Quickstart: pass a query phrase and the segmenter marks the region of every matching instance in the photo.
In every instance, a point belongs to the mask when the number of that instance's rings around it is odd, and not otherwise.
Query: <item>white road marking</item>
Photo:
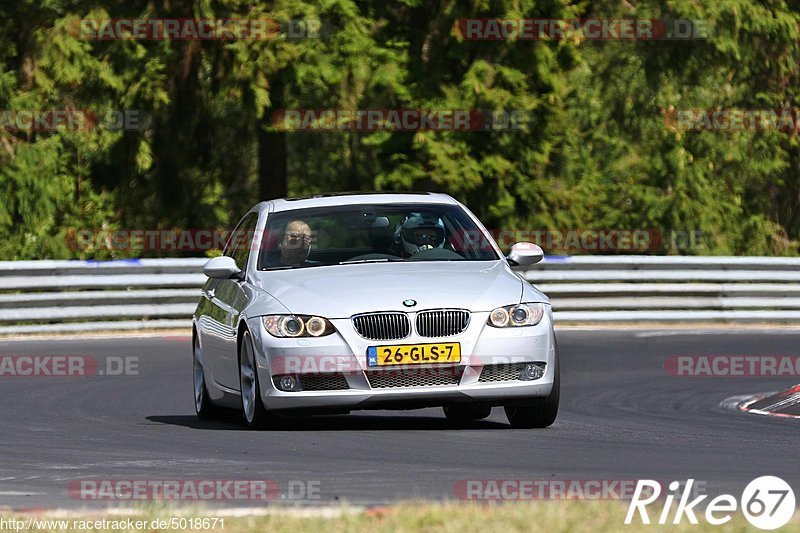
[[[738,328],[734,329],[711,329],[679,330],[649,331],[636,333],[634,337],[641,338],[656,337],[679,336],[704,335],[718,335],[723,333],[726,335],[742,335],[763,334],[768,333],[772,335],[796,335],[800,334],[800,329],[791,328],[783,329],[759,328],[747,329]]]

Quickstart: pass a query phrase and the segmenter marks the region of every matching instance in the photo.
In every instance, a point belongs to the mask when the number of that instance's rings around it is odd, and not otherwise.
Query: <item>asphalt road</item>
[[[439,409],[367,412],[303,419],[280,431],[252,432],[235,422],[198,422],[193,415],[190,344],[187,338],[121,338],[0,341],[0,355],[87,355],[98,359],[103,370],[106,358],[134,357],[138,363],[138,375],[73,377],[0,377],[0,507],[16,508],[106,506],[71,498],[66,488],[72,479],[268,479],[278,481],[283,496],[300,496],[302,486],[318,494],[319,499],[303,499],[298,503],[325,504],[343,500],[358,504],[376,504],[411,498],[454,498],[454,483],[466,479],[631,480],[649,478],[667,481],[693,478],[706,484],[709,493],[724,491],[740,494],[747,482],[760,475],[778,475],[800,490],[800,462],[797,458],[800,421],[745,414],[721,408],[719,403],[730,396],[779,390],[795,384],[799,378],[692,378],[671,376],[662,366],[671,355],[799,355],[800,331],[728,330],[706,332],[674,331],[560,331],[562,402],[558,422],[546,430],[511,430],[499,408],[485,421],[456,425],[446,420]]]

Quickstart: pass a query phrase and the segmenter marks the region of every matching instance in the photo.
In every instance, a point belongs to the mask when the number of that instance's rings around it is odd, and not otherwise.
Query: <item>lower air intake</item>
[[[392,370],[372,371],[366,373],[369,383],[372,388],[395,388],[441,386],[447,386],[458,385],[461,375],[461,369],[458,367],[445,367],[443,368],[407,369],[399,370]]]
[[[326,373],[324,374],[303,374],[299,375],[302,386],[302,390],[307,391],[342,390],[350,388],[344,375],[340,373]]]
[[[516,363],[512,364],[508,364],[488,365],[484,366],[479,378],[478,382],[493,382],[516,381],[521,379],[521,373],[524,369],[526,363]]]

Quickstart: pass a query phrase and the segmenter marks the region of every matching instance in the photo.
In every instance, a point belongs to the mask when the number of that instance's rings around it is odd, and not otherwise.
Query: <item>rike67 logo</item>
[[[747,485],[738,501],[733,495],[727,494],[720,495],[707,502],[703,516],[708,524],[721,525],[730,521],[733,513],[740,509],[752,526],[764,530],[774,530],[787,524],[794,514],[796,502],[793,490],[783,479],[773,476],[763,476],[753,480]],[[669,523],[674,501],[678,501],[671,523],[677,525],[685,518],[692,524],[699,524],[695,510],[708,496],[702,495],[690,500],[695,479],[690,479],[683,485],[676,481],[671,482],[657,523],[663,525]],[[651,524],[647,506],[657,501],[662,495],[662,488],[659,482],[652,480],[639,480],[625,518],[625,524],[631,524],[637,512],[643,524]]]

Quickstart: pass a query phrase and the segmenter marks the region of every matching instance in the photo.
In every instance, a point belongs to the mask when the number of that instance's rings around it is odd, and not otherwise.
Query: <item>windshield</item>
[[[373,206],[361,205],[300,209],[270,214],[261,243],[258,266],[260,270],[284,269],[371,262],[431,261],[491,261],[499,259],[492,246],[488,245],[486,235],[458,205],[422,204],[386,204]]]

